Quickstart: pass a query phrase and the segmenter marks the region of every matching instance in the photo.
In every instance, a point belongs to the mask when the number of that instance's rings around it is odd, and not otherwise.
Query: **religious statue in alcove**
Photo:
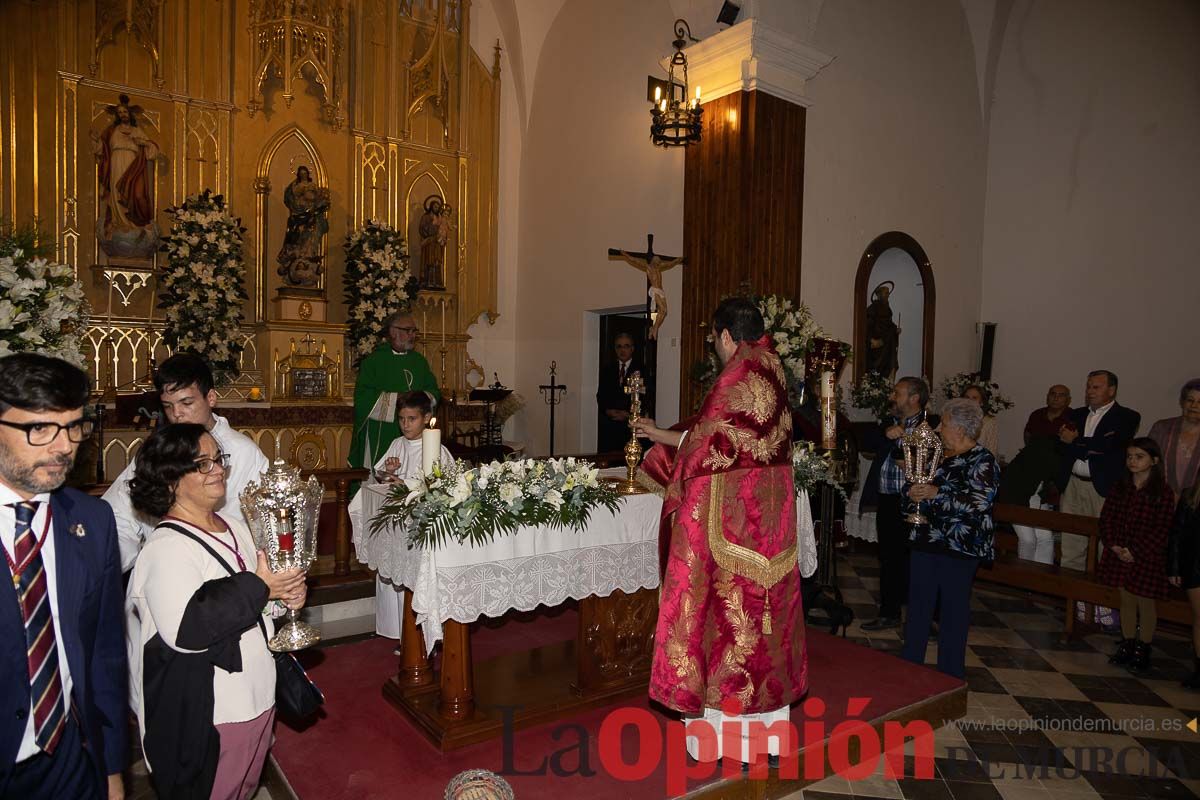
[[[102,250],[110,257],[151,260],[159,246],[159,233],[155,220],[154,172],[157,159],[165,162],[157,146],[138,125],[138,115],[143,112],[140,106],[130,104],[129,96],[121,94],[118,104],[105,107],[112,121],[101,133],[88,130],[98,167],[97,239]]]
[[[648,295],[652,324],[647,337],[656,341],[658,332],[664,322],[668,312],[667,302],[662,283],[662,272],[684,262],[684,257],[659,256],[653,252],[653,235],[649,233],[647,251],[643,253],[631,252],[613,248],[608,249],[610,260],[622,260],[646,274],[648,283]]]
[[[867,349],[865,360],[865,371],[877,373],[893,381],[898,368],[898,352],[900,329],[894,322],[889,300],[895,284],[891,281],[883,281],[872,291],[871,300],[866,312],[866,327]]]
[[[444,271],[445,249],[450,240],[454,227],[452,221],[452,207],[437,195],[431,195],[424,202],[424,213],[419,222],[420,250],[421,256],[420,281],[423,288],[438,289],[445,289]]]
[[[313,181],[309,167],[302,165],[297,168],[295,180],[284,190],[284,202],[289,211],[284,243],[277,257],[278,271],[289,287],[314,289],[319,287],[323,266],[322,241],[329,229],[327,216],[330,206],[330,194],[327,188],[320,187]]]

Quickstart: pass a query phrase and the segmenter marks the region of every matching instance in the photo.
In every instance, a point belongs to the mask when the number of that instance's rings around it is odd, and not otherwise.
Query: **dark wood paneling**
[[[708,319],[719,300],[745,287],[756,294],[777,293],[799,301],[800,292],[805,130],[805,108],[758,91],[733,94],[704,103],[704,125],[701,142],[687,148],[685,168],[684,251],[687,258],[683,276],[680,416],[691,414],[699,399],[698,388],[690,379],[690,367],[705,354]]]

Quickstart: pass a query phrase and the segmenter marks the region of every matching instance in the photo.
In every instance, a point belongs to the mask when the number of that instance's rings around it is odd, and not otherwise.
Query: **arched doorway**
[[[871,368],[890,377],[907,374],[916,374],[931,380],[933,372],[936,293],[933,273],[926,253],[914,238],[904,232],[892,231],[876,237],[868,246],[861,257],[856,277],[854,295],[854,365],[856,382]]]

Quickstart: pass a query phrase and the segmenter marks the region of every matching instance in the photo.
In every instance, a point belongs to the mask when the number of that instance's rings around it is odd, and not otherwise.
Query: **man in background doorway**
[[[616,357],[613,362],[601,368],[597,397],[599,414],[597,452],[613,452],[622,450],[631,435],[628,423],[631,396],[624,391],[626,381],[642,371],[641,359],[635,359],[635,344],[632,336],[627,333],[618,333],[614,339],[613,346]]]

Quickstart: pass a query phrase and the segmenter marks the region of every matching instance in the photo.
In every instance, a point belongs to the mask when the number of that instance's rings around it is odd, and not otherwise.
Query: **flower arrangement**
[[[384,337],[383,320],[392,313],[409,307],[417,295],[418,282],[410,270],[407,246],[399,232],[385,223],[372,219],[364,227],[349,234],[344,245],[345,255],[345,293],[350,323],[348,330],[350,349],[357,361],[369,355]]]
[[[877,372],[871,371],[864,374],[857,384],[853,387],[851,396],[854,407],[869,411],[881,422],[887,421],[891,415],[891,393],[893,386],[892,382],[886,377]]]
[[[805,381],[805,357],[814,340],[828,336],[815,321],[808,307],[802,303],[797,306],[789,298],[776,294],[751,297],[763,315],[766,333],[772,338],[775,349],[781,360],[788,384],[789,399],[793,406],[798,405],[800,389]],[[706,391],[715,380],[721,368],[717,354],[710,348],[706,358],[692,366],[691,375]],[[844,355],[849,356],[849,345],[843,345]]]
[[[849,502],[843,486],[835,480],[829,460],[823,454],[817,453],[812,442],[797,442],[793,448],[792,457],[793,477],[797,496],[802,490],[811,493],[823,483],[832,485],[843,501]]]
[[[445,469],[438,463],[430,475],[409,478],[395,484],[371,526],[372,534],[391,525],[408,525],[410,547],[435,548],[449,541],[485,546],[501,535],[511,535],[522,524],[582,530],[594,508],[602,507],[615,512],[620,498],[614,486],[598,480],[598,469],[588,460],[566,459],[494,461],[475,468],[460,460]]]
[[[81,284],[77,281],[72,267],[46,259],[49,249],[44,245],[35,226],[16,227],[0,221],[0,356],[22,351],[34,351],[61,358],[77,365],[84,364],[80,348],[82,335],[87,326],[90,309]]]
[[[244,287],[243,236],[245,229],[240,220],[229,213],[222,195],[206,190],[199,194],[190,196],[180,205],[166,209],[173,220],[171,231],[162,241],[161,249],[167,254],[167,263],[159,279],[159,306],[165,310],[164,342],[173,352],[190,351],[202,356],[217,375],[226,378],[239,374],[242,343],[239,334],[247,295]]]
[[[981,387],[985,396],[983,410],[985,414],[993,417],[1005,410],[1013,407],[1014,403],[1011,399],[1001,393],[1000,387],[994,382],[984,380],[978,373],[959,373],[945,377],[940,386],[943,397],[947,400],[962,397],[964,392],[972,386]]]

